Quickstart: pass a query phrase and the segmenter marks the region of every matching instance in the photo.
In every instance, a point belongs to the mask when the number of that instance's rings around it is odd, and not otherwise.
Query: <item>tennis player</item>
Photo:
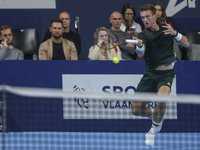
[[[146,4],[140,7],[140,15],[143,22],[146,28],[144,31],[138,34],[138,38],[136,43],[136,52],[139,57],[145,56],[144,57],[146,68],[145,72],[137,88],[137,92],[154,92],[158,94],[163,94],[167,95],[170,93],[171,89],[172,82],[175,75],[173,68],[173,64],[175,60],[175,57],[173,51],[173,39],[175,39],[184,47],[189,47],[189,43],[187,37],[183,36],[183,35],[172,28],[171,25],[166,23],[162,25],[158,25],[156,22],[156,11],[155,7],[151,4]],[[153,112],[146,106],[148,102],[133,102],[132,107],[132,111],[133,115],[140,116],[148,117],[152,119],[152,126],[148,133],[146,134],[146,138],[145,143],[149,146],[154,146],[154,142],[156,135],[156,133],[160,132],[164,118],[166,107],[166,102],[158,102]]]

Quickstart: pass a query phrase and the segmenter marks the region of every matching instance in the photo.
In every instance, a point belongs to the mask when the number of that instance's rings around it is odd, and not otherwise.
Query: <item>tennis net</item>
[[[157,102],[167,102],[167,107],[164,124],[162,130],[156,137],[154,146],[150,149],[156,149],[197,150],[200,146],[200,108],[199,95],[174,95],[164,96],[147,93],[139,94],[110,94],[94,92],[90,93],[85,92],[79,93],[64,91],[57,89],[51,89],[4,86],[0,86],[2,105],[2,112],[3,130],[1,138],[1,150],[30,150],[35,149],[62,150],[66,149],[75,150],[110,150],[133,149],[142,150],[150,148],[145,145],[145,135],[151,127],[151,119],[144,117],[137,117],[132,114],[131,110],[133,101],[148,101],[148,108],[155,109]]]

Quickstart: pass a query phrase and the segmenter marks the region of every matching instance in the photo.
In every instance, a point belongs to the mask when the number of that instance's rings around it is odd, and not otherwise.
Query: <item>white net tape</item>
[[[4,85],[1,85],[0,88],[1,91],[4,91],[12,93],[17,95],[33,97],[37,97],[50,98],[48,97],[55,98],[74,98],[78,97],[92,99],[110,99],[125,100],[144,101],[149,101],[166,102],[187,103],[200,103],[200,95],[196,94],[196,95],[191,94],[187,94],[167,95],[160,95],[149,93],[126,94],[110,94],[95,92],[88,92],[76,93],[69,91],[71,92],[61,90],[61,89],[44,88],[40,88],[20,87],[16,87]]]

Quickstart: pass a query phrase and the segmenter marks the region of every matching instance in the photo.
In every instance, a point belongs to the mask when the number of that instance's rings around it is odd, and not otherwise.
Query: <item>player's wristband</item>
[[[178,41],[180,41],[182,37],[182,34],[176,31],[177,33],[175,37],[174,38]]]
[[[175,32],[177,33],[173,36],[175,37],[179,34],[178,33],[176,29]]]
[[[137,50],[141,52],[143,51],[144,47],[143,46],[141,47],[137,46]]]

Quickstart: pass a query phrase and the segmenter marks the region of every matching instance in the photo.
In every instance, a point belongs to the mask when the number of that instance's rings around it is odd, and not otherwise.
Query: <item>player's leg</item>
[[[152,79],[152,74],[150,72],[146,71],[137,87],[136,93],[137,92],[154,92],[156,91],[156,87],[152,87],[154,81]],[[136,116],[149,117],[150,117],[154,114],[152,114],[152,110],[148,107],[146,107],[148,102],[142,102],[134,101],[132,104],[132,114]]]
[[[152,127],[153,125],[156,131],[156,133],[159,133],[162,127],[163,121],[164,121],[164,117],[166,110],[166,103],[164,102],[158,102],[156,107],[153,112],[153,116]],[[171,91],[170,87],[166,86],[161,86],[158,91],[158,95],[169,95]]]
[[[158,80],[157,86],[158,90],[157,94],[160,95],[169,95],[171,91],[171,88],[172,84],[175,74],[174,70],[172,69],[173,70],[168,70],[159,72],[159,76],[160,76]],[[157,134],[161,130],[164,119],[164,117],[166,109],[166,103],[164,102],[159,102],[153,112],[153,118],[152,127],[153,125],[157,126],[156,129]]]
[[[146,142],[145,140],[146,145],[150,146],[154,146],[154,142],[156,135],[156,133],[159,133],[162,127],[162,126],[164,119],[165,112],[166,108],[166,103],[164,102],[158,102],[155,109],[154,109],[153,113],[153,117],[152,126],[148,133],[146,135]],[[165,95],[170,93],[171,90],[170,89],[168,86],[161,86],[159,90],[158,91],[159,96],[161,94],[165,94]]]
[[[164,117],[166,109],[166,103],[164,102],[158,102],[156,107],[153,112],[153,117],[152,126],[148,133],[146,135],[146,139],[145,143],[149,146],[154,146],[154,142],[156,135],[156,133],[160,132],[164,119]],[[157,75],[160,77],[157,79],[158,95],[168,95],[171,91],[171,87],[173,80],[175,74],[173,70],[167,70],[165,71],[157,72]]]
[[[164,102],[158,102],[156,108],[154,109],[153,116],[153,122],[157,123],[158,124],[161,122],[165,114],[166,107],[166,103]],[[158,91],[158,95],[169,95],[171,91],[170,87],[166,86],[161,86]]]
[[[146,108],[147,102],[133,102],[132,105],[132,114],[136,116],[149,117],[151,117],[153,115],[151,109],[147,107]]]

